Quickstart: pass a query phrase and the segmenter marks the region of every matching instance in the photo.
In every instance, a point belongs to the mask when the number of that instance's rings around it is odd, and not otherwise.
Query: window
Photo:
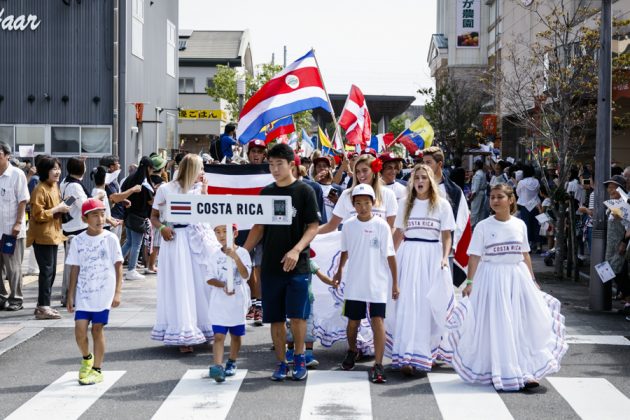
[[[208,77],[207,80],[206,87],[209,88],[214,88],[214,82],[213,77]]]
[[[12,149],[13,151],[14,147],[14,127],[12,126],[0,126],[0,141],[5,143],[9,145]],[[15,150],[14,153],[16,153]]]
[[[52,154],[78,154],[81,152],[80,147],[80,127],[51,127],[51,150]]]
[[[194,78],[179,78],[179,93],[194,93]]]
[[[45,149],[46,129],[44,126],[15,126],[15,149],[19,149],[19,145],[35,145],[35,152],[45,153]]]
[[[144,12],[144,0],[132,0],[132,11],[131,34],[132,54],[136,56],[141,59],[143,59],[143,34]]]
[[[111,154],[111,129],[108,127],[81,127],[81,153],[98,154]]]
[[[167,19],[167,43],[166,54],[167,58],[166,69],[167,74],[175,78],[175,65],[177,52],[176,45],[177,39],[176,30],[176,26],[171,22]]]

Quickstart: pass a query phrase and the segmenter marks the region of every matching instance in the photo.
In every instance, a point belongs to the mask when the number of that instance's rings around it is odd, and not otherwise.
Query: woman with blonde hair
[[[211,228],[204,224],[163,223],[167,196],[175,194],[207,194],[207,182],[204,175],[202,159],[195,154],[188,154],[181,161],[176,179],[160,187],[157,191],[153,204],[150,223],[157,229],[162,238],[158,275],[156,320],[151,336],[153,340],[162,341],[165,345],[179,346],[182,353],[189,353],[193,351],[192,345],[204,343],[212,338],[212,325],[208,317],[210,287],[206,284],[213,262],[213,256],[221,248]]]
[[[382,161],[368,154],[364,154],[356,162],[354,168],[353,186],[342,193],[334,207],[331,219],[326,224],[319,226],[318,235],[336,231],[339,225],[357,214],[352,202],[352,191],[359,184],[370,184],[375,192],[375,200],[372,210],[372,215],[384,218],[392,229],[398,210],[398,203],[394,192],[384,187],[379,175],[382,168]],[[342,309],[344,300],[343,291],[345,284],[345,271],[338,289],[331,288],[316,294],[314,306],[314,323],[316,336],[324,346],[329,346],[340,340],[346,340],[347,318],[342,316]],[[370,355],[374,353],[374,347],[373,334],[368,319],[363,319],[357,338],[357,348],[360,353]],[[339,249],[341,246],[341,231],[330,234],[338,236]],[[317,239],[312,247],[317,251]],[[334,266],[330,272],[334,273],[338,267]]]
[[[399,290],[400,295],[393,314],[388,314],[388,324],[386,353],[392,360],[392,366],[400,369],[406,375],[411,375],[414,369],[430,371],[434,361],[439,355],[443,359],[450,360],[447,351],[441,351],[440,345],[446,330],[447,315],[454,305],[454,297],[448,260],[452,242],[451,238],[455,225],[454,217],[449,202],[441,196],[431,168],[427,165],[419,164],[414,167],[408,189],[408,193],[403,206],[399,209],[395,224],[394,244],[397,251]]]

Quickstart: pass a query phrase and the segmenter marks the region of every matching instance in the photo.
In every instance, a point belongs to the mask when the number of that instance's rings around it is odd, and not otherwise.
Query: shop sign
[[[3,7],[0,11],[0,29],[4,31],[24,31],[28,29],[34,31],[40,26],[41,22],[37,15],[20,15],[16,16],[9,14],[5,16],[5,10]]]
[[[480,6],[481,0],[457,0],[457,48],[479,48],[480,19]]]
[[[195,110],[190,109],[186,110],[179,110],[179,119],[191,119],[214,120],[218,120],[227,121],[227,117],[225,113],[221,110]]]

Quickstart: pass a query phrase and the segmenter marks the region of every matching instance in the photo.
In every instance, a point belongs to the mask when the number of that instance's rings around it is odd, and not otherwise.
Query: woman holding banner
[[[206,283],[214,260],[213,255],[221,249],[212,228],[204,224],[173,224],[160,222],[165,218],[167,196],[174,194],[202,194],[207,192],[207,184],[204,176],[202,159],[198,155],[188,154],[181,161],[176,179],[160,187],[156,193],[151,214],[151,223],[159,232],[163,240],[160,253],[160,266],[158,273],[156,322],[152,331],[151,338],[167,345],[179,346],[181,353],[189,353],[193,351],[192,345],[204,343],[212,338],[212,325],[208,317],[210,288]]]
[[[379,176],[383,164],[380,160],[368,154],[363,154],[357,161],[354,167],[354,185],[342,193],[333,210],[332,216],[329,222],[319,228],[318,235],[312,245],[318,256],[317,261],[320,266],[326,269],[327,274],[331,276],[336,272],[340,245],[340,232],[332,233],[345,221],[356,214],[351,198],[354,187],[359,184],[370,184],[375,192],[375,203],[372,211],[374,215],[384,218],[392,228],[398,211],[398,204],[394,192],[384,187],[383,183]],[[325,288],[318,284],[313,285],[315,295],[314,314],[315,334],[323,346],[329,346],[337,341],[346,339],[346,331],[347,319],[342,314],[344,278],[337,289],[331,288]],[[360,353],[368,355],[373,354],[374,349],[373,336],[368,320],[363,320],[357,339],[357,347]],[[330,256],[333,263],[322,260],[332,248],[336,254]],[[388,308],[393,308],[393,302],[387,302]]]

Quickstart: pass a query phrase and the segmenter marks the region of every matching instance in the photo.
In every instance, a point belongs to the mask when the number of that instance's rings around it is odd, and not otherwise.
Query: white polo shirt
[[[0,177],[0,233],[4,234],[11,235],[13,227],[16,221],[17,215],[18,204],[23,201],[29,202],[30,196],[25,175],[23,171],[9,164],[6,170]],[[24,216],[22,219],[22,226],[17,238],[25,238],[26,234],[26,221]]]

